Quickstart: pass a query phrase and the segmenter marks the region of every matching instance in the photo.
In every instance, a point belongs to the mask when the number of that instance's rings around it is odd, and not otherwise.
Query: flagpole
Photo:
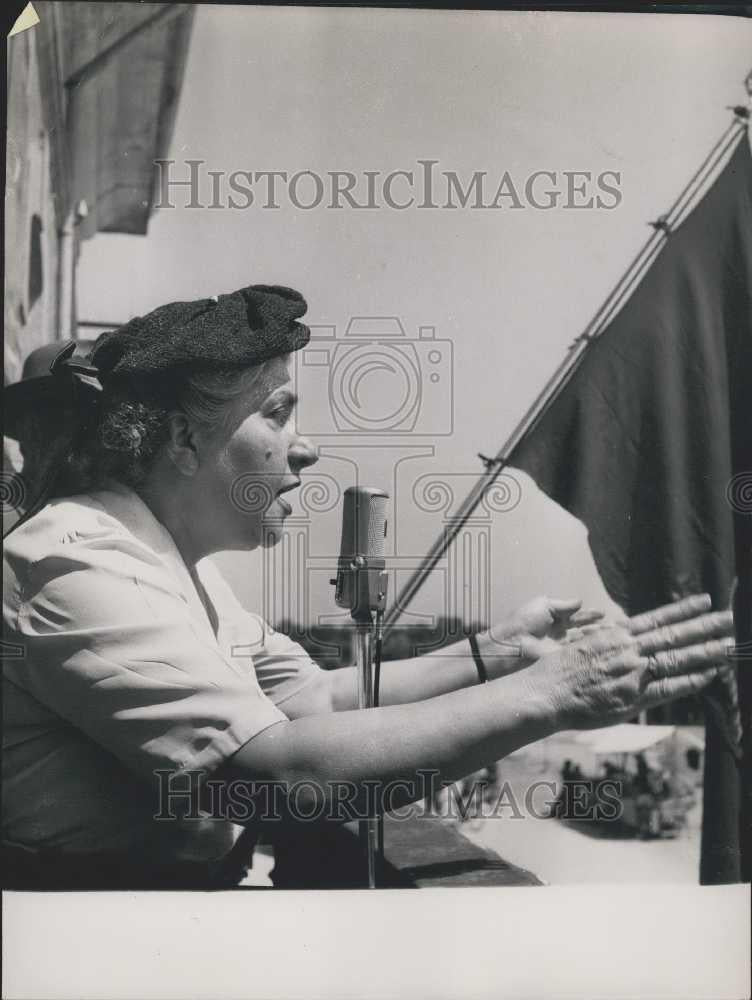
[[[694,200],[721,163],[747,132],[752,101],[752,71],[745,80],[749,103],[732,107],[733,119],[667,212],[651,223],[652,233],[580,335],[572,343],[565,357],[494,457],[490,458],[480,454],[485,469],[442,533],[435,541],[422,561],[399,592],[384,618],[384,632],[393,627],[420,589],[509,462],[514,451],[527,435],[531,433],[570,380],[591,344],[596,340],[632,292],[667,241],[669,236],[691,210]]]

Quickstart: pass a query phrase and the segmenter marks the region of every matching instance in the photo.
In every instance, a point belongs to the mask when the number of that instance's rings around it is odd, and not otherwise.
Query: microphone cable
[[[379,698],[380,678],[383,643],[383,626],[384,610],[377,610],[376,615],[374,634],[374,650],[373,665],[374,669],[373,680],[373,707],[379,707]]]
[[[382,608],[376,612],[374,629],[373,686],[373,704],[375,708],[379,707],[379,696],[381,664],[383,647],[383,624],[384,612]],[[384,818],[383,811],[379,809],[377,817],[377,859],[383,870],[384,856]]]

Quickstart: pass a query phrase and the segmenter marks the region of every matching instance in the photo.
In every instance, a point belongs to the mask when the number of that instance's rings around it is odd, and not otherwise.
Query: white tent
[[[582,732],[576,737],[576,742],[585,745],[594,755],[605,755],[623,753],[638,753],[643,752],[676,735],[678,727],[670,725],[619,724],[614,726]],[[693,742],[695,737],[689,737]]]
[[[673,758],[676,753],[691,747],[704,751],[704,742],[701,729],[669,725],[647,725],[626,723],[598,729],[571,733],[568,755],[572,761],[583,767],[586,773],[594,773],[599,767],[599,758],[615,755],[647,753],[650,759],[654,753],[659,755],[654,762],[668,754]]]

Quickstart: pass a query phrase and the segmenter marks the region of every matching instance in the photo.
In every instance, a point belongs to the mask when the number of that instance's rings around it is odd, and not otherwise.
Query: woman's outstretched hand
[[[595,609],[582,609],[582,600],[550,598],[544,596],[533,599],[514,612],[510,617],[478,636],[479,646],[491,678],[504,675],[527,666],[544,656],[558,649],[561,642],[568,642],[582,637],[587,629],[603,619],[603,612]]]
[[[526,680],[550,707],[560,729],[592,728],[622,721],[647,708],[700,691],[722,671],[729,668],[729,654],[732,648],[728,638],[733,633],[733,617],[730,611],[712,612],[709,595],[697,595],[616,624],[578,626],[583,630],[574,641],[564,643],[532,665],[525,673]]]

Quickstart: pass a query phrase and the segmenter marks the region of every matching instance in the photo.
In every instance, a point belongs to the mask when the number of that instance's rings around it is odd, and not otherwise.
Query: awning
[[[595,755],[604,755],[622,753],[640,753],[653,747],[676,734],[677,728],[671,725],[655,725],[621,724],[610,727],[582,732],[578,734],[575,740],[578,744],[583,745]]]
[[[179,97],[194,10],[190,4],[82,3],[68,3],[56,16],[62,42],[63,75],[68,98],[68,131],[72,162],[72,204],[86,203],[87,214],[80,224],[79,235],[87,238],[100,231],[145,235],[155,196],[155,160],[167,157]]]

